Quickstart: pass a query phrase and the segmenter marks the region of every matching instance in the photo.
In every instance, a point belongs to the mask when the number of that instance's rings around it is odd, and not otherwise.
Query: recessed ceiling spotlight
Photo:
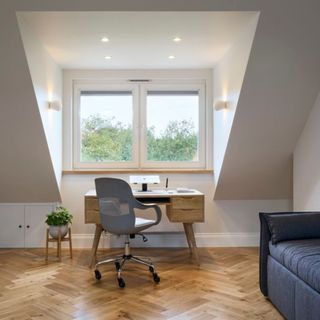
[[[102,37],[101,40],[101,42],[109,42],[109,38],[105,37]]]
[[[106,60],[110,60],[112,57],[108,55],[106,56],[105,57]]]
[[[180,42],[182,39],[179,37],[174,37],[173,40],[175,42]]]
[[[168,59],[172,59],[170,60],[175,59],[175,56],[174,55],[170,55],[169,57],[168,55]]]

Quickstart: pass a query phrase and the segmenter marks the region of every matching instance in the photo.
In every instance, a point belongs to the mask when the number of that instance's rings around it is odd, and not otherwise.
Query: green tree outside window
[[[133,135],[132,127],[116,121],[112,118],[105,118],[98,114],[95,114],[83,120],[81,126],[81,161],[86,162],[128,161],[132,161]],[[147,159],[150,161],[198,161],[198,135],[194,129],[193,121],[181,120],[183,121],[170,121],[165,129],[160,134],[156,135],[154,126],[148,129],[147,136]]]

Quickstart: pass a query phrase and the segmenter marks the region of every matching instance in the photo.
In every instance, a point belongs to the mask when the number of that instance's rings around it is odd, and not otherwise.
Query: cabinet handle
[[[22,228],[22,225],[17,226],[20,228]]]
[[[30,226],[28,225],[25,227],[30,228]]]

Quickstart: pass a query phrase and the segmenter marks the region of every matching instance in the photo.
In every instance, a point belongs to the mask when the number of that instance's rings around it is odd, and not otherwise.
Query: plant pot
[[[68,232],[68,225],[59,225],[61,226],[50,225],[49,228],[49,233],[52,238],[57,239],[59,238],[59,230],[60,232],[61,239],[65,237]]]

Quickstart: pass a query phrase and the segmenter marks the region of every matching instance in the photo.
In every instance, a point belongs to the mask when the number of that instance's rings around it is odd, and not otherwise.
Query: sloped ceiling
[[[281,0],[274,10],[271,6],[265,9],[261,15],[243,83],[240,97],[215,194],[215,199],[261,199],[292,198],[292,156],[295,145],[320,88],[320,21],[318,15],[320,11],[320,2],[308,1],[301,6],[295,2],[290,2],[290,6],[285,5]]]
[[[31,79],[16,19],[15,13],[0,10],[0,101],[0,182],[0,202],[51,202],[60,200],[60,195],[51,160]]]
[[[286,198],[291,196],[291,159],[294,146],[319,89],[320,67],[319,59],[320,55],[319,41],[320,21],[317,16],[320,10],[319,0],[229,0],[185,0],[169,1],[147,0],[114,0],[110,1],[88,0],[2,0],[0,10],[0,138],[1,155],[0,160],[0,202],[55,201],[60,197],[39,112],[17,24],[16,11],[97,11],[101,10],[128,11],[251,11],[260,11],[260,18],[234,120],[215,195],[216,199]]]

